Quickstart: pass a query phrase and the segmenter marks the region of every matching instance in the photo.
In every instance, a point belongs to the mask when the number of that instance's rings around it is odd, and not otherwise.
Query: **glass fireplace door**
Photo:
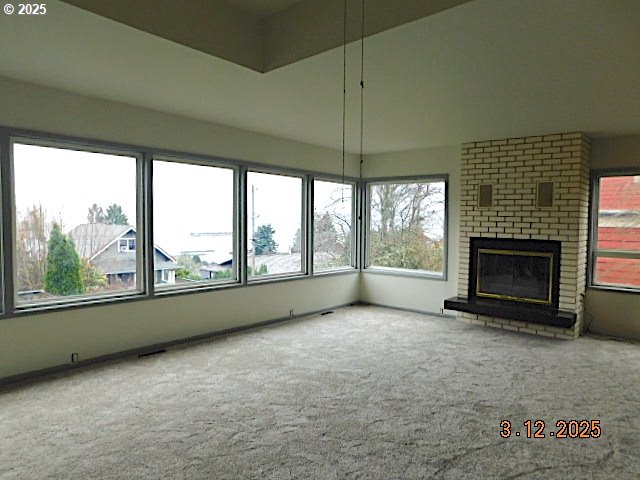
[[[478,249],[477,266],[478,264],[476,296],[542,304],[551,304],[553,261],[553,253],[486,249]]]

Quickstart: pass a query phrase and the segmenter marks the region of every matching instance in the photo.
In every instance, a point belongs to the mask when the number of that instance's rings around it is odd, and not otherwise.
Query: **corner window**
[[[15,252],[16,304],[61,300],[70,297],[83,297],[134,291],[139,291],[139,259],[135,248],[137,235],[136,227],[137,197],[135,157],[53,146],[46,146],[15,142],[13,148],[15,231]]]
[[[592,285],[609,286],[636,289],[640,288],[640,172],[636,175],[601,175],[596,178],[594,208],[592,255]]]
[[[353,221],[353,201],[354,185],[327,181],[314,180],[313,256],[313,267],[315,272],[320,272],[348,268],[352,266],[353,233],[352,229]]]
[[[236,281],[234,210],[234,169],[214,166],[168,161],[153,160],[154,271],[156,287],[163,288],[199,286],[205,284]]]
[[[249,171],[247,175],[247,265],[248,277],[253,279],[269,275],[276,275],[302,273],[304,264],[303,260],[305,241],[305,234],[303,226],[303,212],[302,203],[303,179],[298,177]]]
[[[445,270],[446,179],[440,178],[427,178],[404,181],[394,181],[372,182],[367,185],[368,223],[367,267],[411,271],[444,278]]]

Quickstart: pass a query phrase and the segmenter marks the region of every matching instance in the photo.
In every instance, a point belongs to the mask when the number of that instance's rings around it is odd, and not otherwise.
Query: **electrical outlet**
[[[78,353],[71,353],[71,364],[77,364],[79,362]]]

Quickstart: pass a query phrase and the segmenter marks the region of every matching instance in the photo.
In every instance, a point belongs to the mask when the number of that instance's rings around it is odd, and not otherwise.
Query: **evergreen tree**
[[[274,239],[275,231],[270,224],[258,226],[255,234],[254,245],[255,255],[261,255],[272,254],[276,253],[278,246]]]
[[[58,223],[53,223],[49,238],[48,244],[48,248],[47,263],[49,262],[49,257],[52,251],[58,248],[61,243],[64,236]]]
[[[59,225],[54,223],[48,246],[47,269],[45,277],[45,290],[51,294],[60,295],[71,295],[84,293],[84,288],[82,278],[82,269],[80,260],[72,240],[62,233]]]
[[[81,272],[83,285],[86,292],[102,292],[107,286],[107,277],[94,265],[85,258],[81,258]]]
[[[117,204],[112,204],[107,208],[106,213],[105,223],[109,224],[118,225],[128,225],[128,219],[126,215],[125,215],[121,206]]]

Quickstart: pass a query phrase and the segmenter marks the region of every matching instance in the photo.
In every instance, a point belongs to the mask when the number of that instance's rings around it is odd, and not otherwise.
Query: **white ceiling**
[[[365,40],[365,151],[369,153],[395,151],[514,136],[580,130],[597,137],[640,133],[640,0],[477,0],[372,36]],[[262,74],[62,3],[51,0],[46,17],[34,18],[0,16],[0,75],[55,87],[70,91],[339,149],[342,141],[342,48],[338,48]],[[359,44],[348,47],[347,148],[354,153],[359,149]],[[235,0],[257,8],[266,3],[255,0]]]

